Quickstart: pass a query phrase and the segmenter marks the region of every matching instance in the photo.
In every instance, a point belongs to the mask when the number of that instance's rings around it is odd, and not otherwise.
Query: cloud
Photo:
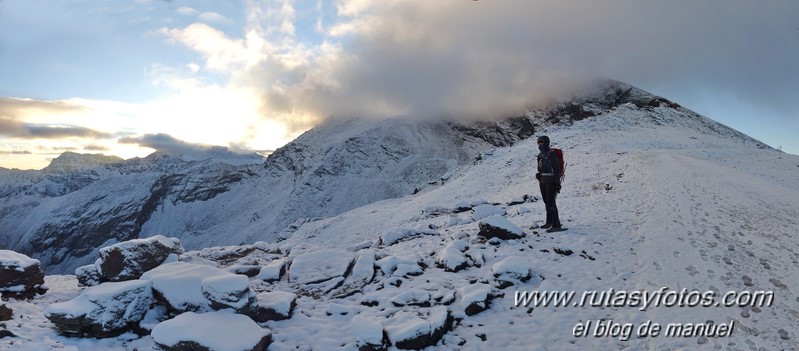
[[[230,19],[216,12],[208,11],[209,12],[204,12],[198,16],[201,21],[213,23],[215,22],[218,23],[228,23],[232,22]]]
[[[24,139],[60,139],[72,137],[87,138],[112,138],[111,134],[94,130],[89,128],[67,124],[31,123],[24,121],[30,114],[37,114],[41,115],[88,111],[85,107],[62,101],[44,101],[27,99],[5,98],[0,98],[0,136]]]
[[[191,15],[195,14],[199,11],[191,7],[185,6],[184,6],[177,8],[176,11],[178,14],[185,15]]]
[[[24,150],[0,150],[0,154],[19,155],[30,155],[34,154],[30,151]]]
[[[202,144],[189,143],[175,138],[170,135],[162,133],[156,134],[148,134],[137,137],[127,137],[118,139],[118,143],[125,144],[135,144],[141,147],[145,147],[157,150],[157,151],[173,155],[191,155],[204,152],[218,147]]]

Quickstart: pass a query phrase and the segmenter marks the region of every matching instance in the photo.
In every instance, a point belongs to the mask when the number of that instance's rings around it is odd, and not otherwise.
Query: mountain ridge
[[[605,118],[609,128],[625,128],[637,125],[676,125],[726,137],[748,140],[754,145],[766,146],[738,132],[662,98],[626,84],[614,81],[603,81],[589,94],[558,101],[541,108],[530,109],[520,116],[480,121],[387,119],[383,120],[359,119],[331,120],[307,132],[271,154],[260,164],[229,164],[213,159],[187,161],[166,153],[155,153],[145,158],[94,166],[74,171],[73,177],[40,174],[21,186],[0,185],[3,201],[0,205],[0,241],[3,245],[41,259],[47,272],[69,272],[78,266],[89,263],[93,250],[104,244],[157,234],[179,237],[187,248],[283,240],[292,228],[312,220],[333,216],[355,208],[386,199],[403,197],[443,184],[442,176],[462,172],[488,150],[512,146],[541,131],[565,128],[587,119]],[[640,111],[623,119],[614,118],[620,109]]]

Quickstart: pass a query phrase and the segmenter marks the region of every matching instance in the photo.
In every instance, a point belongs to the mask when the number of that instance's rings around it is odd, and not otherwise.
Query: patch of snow
[[[506,214],[506,210],[500,207],[495,206],[487,204],[483,204],[473,208],[472,218],[475,220],[481,220],[490,216],[498,215],[499,216],[503,216]]]

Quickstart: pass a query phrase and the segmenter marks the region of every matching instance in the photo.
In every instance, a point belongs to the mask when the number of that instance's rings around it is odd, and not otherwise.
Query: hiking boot
[[[547,233],[558,232],[562,230],[562,226],[549,226],[552,227],[546,230]]]
[[[549,223],[547,223],[539,227],[542,229],[548,229],[552,227],[553,225]]]

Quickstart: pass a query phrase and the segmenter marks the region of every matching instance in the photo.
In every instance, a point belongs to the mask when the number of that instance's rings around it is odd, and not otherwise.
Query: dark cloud
[[[92,144],[85,146],[83,149],[87,151],[109,151],[110,149],[108,147],[100,145]]]
[[[7,98],[0,97],[0,136],[24,139],[59,139],[71,137],[96,138],[112,138],[110,134],[83,127],[65,124],[44,124],[26,123],[23,119],[26,114],[33,113],[56,113],[85,111],[86,108],[61,101],[45,101],[25,99]]]
[[[32,152],[25,150],[0,150],[0,154],[20,155],[29,155],[33,154]]]
[[[238,78],[262,86],[266,114],[280,112],[302,116],[303,110],[316,115],[384,115],[493,114],[514,110],[598,78],[614,78],[651,90],[701,90],[715,94],[732,95],[754,104],[778,107],[790,111],[799,91],[799,2],[788,0],[754,2],[746,0],[668,1],[613,0],[543,1],[524,0],[478,1],[447,0],[418,2],[386,0],[372,3],[370,8],[352,22],[355,29],[343,41],[343,52],[316,58],[303,64],[290,66],[271,60]]]

